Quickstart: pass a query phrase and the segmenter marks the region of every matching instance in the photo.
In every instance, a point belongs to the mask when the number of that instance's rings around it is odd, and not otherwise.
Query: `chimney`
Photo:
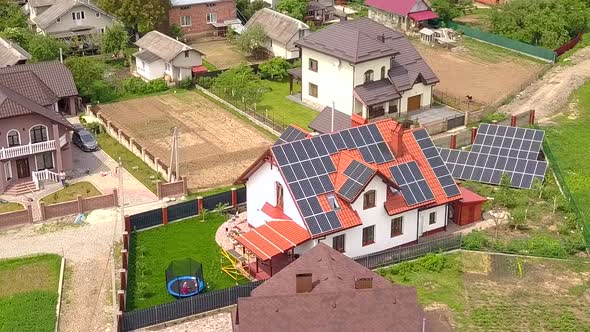
[[[390,147],[396,158],[399,158],[403,156],[403,142],[404,128],[403,124],[399,123],[398,123],[396,127],[393,131],[393,135],[392,142],[390,142]]]
[[[371,289],[373,288],[372,285],[373,278],[368,277],[370,278],[356,278],[355,281],[355,289]]]
[[[377,39],[381,42],[384,43],[385,41],[385,35],[383,34],[378,36],[377,35]]]
[[[310,273],[303,273],[301,274],[296,274],[296,293],[309,293],[313,289],[312,274]]]

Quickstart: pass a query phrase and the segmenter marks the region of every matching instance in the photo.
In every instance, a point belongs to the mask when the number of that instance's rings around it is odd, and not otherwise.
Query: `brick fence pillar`
[[[512,127],[516,127],[517,125],[517,117],[516,115],[512,115],[511,118],[511,125]]]
[[[121,251],[122,267],[123,269],[127,269],[128,267],[128,251],[126,249],[122,249]]]
[[[197,198],[197,207],[198,209],[197,214],[201,214],[203,210],[203,197],[199,196]]]
[[[452,149],[456,149],[457,145],[457,139],[456,134],[452,134],[450,137],[450,148]]]
[[[28,204],[26,208],[27,210],[27,218],[29,222],[29,223],[33,223],[34,220],[33,219],[32,205],[30,204]]]
[[[123,249],[128,250],[129,250],[129,233],[127,232],[123,232],[122,236],[123,244]]]
[[[182,176],[183,186],[183,194],[185,197],[188,193],[188,181],[187,176]]]
[[[124,290],[120,290],[116,293],[118,294],[119,306],[119,310],[123,312],[125,311],[125,292]]]
[[[471,130],[471,144],[473,144],[475,140],[477,133],[477,129],[479,128],[475,127],[472,127]]]
[[[165,225],[169,224],[168,223],[168,210],[166,206],[162,207],[162,223]]]
[[[119,202],[118,191],[115,187],[113,190],[113,206],[115,206],[115,207],[119,205]]]
[[[121,282],[121,290],[122,290],[126,291],[127,287],[127,270],[125,269],[120,269],[119,271]]]
[[[78,213],[82,213],[84,212],[83,203],[83,199],[81,195],[77,195],[76,197],[77,201],[77,205]]]
[[[161,180],[157,180],[156,183],[156,192],[158,199],[162,200],[161,199],[163,198],[162,191],[162,182]]]
[[[120,310],[117,314],[117,328],[116,326],[117,332],[123,332],[123,314]]]
[[[124,218],[124,231],[129,232],[131,231],[131,222],[130,217],[129,215],[125,215]]]
[[[536,110],[532,109],[530,110],[529,111],[529,125],[533,125],[535,122],[535,111]]]
[[[236,208],[237,206],[238,201],[237,196],[237,189],[235,188],[231,188],[231,204],[233,208]]]
[[[42,221],[46,220],[46,214],[45,203],[43,202],[39,202],[41,218],[41,222]]]

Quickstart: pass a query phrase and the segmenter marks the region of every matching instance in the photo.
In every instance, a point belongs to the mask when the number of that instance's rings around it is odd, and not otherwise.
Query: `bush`
[[[199,77],[197,80],[197,84],[206,89],[210,89],[213,86],[214,82],[215,79],[211,77]]]
[[[417,260],[417,264],[418,264],[423,268],[430,271],[436,272],[440,272],[445,266],[447,258],[445,255],[441,254],[428,253],[427,255]]]
[[[124,91],[124,92],[132,94],[139,94],[143,93],[146,89],[146,87],[147,83],[143,80],[141,78],[135,77],[131,77],[122,81],[122,87]]]
[[[153,93],[157,92],[166,91],[168,88],[167,82],[163,79],[154,79],[156,80],[149,81],[146,86],[144,92],[145,93]]]
[[[184,89],[190,89],[194,88],[194,83],[192,79],[188,79],[181,81],[177,82],[176,87]]]
[[[475,230],[477,231],[472,231],[472,232],[463,237],[462,243],[462,247],[463,249],[472,250],[480,250],[486,247],[487,245],[487,238],[486,236],[483,232]]]
[[[409,262],[405,261],[395,265],[391,268],[391,273],[398,275],[405,275],[409,273],[414,272],[417,270],[415,265],[414,262]]]
[[[88,91],[90,97],[91,103],[103,103],[112,101],[118,98],[117,88],[113,85],[101,80],[92,83]]]
[[[286,59],[279,57],[274,57],[274,58],[263,63],[259,65],[259,75],[264,79],[268,79],[273,80],[280,81],[287,77],[289,68],[291,70],[291,65]]]

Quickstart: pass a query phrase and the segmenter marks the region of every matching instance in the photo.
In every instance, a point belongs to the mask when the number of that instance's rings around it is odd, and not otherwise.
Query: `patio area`
[[[428,124],[436,122],[441,122],[453,118],[464,116],[465,113],[456,110],[448,106],[444,105],[435,105],[430,108],[412,111],[408,113],[408,118],[413,121],[417,122],[420,124]]]

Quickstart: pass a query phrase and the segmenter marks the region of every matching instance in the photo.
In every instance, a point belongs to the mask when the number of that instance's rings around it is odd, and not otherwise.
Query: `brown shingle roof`
[[[10,67],[0,68],[0,76],[10,73],[27,72],[31,72],[43,82],[57,97],[61,98],[71,96],[77,96],[78,92],[75,85],[73,77],[69,69],[62,63],[55,61],[51,61],[47,62],[43,62],[19,65]],[[12,86],[14,82],[8,82],[8,86]],[[27,97],[30,93],[23,93]]]
[[[320,243],[254,290],[250,298],[240,298],[234,320],[235,331],[243,332],[258,331],[279,331],[283,332],[316,331],[421,331],[424,316],[424,312],[418,304],[415,288],[396,285],[392,283],[324,244]],[[296,293],[296,276],[300,273],[311,273],[315,285],[309,293]],[[368,278],[372,278],[372,289],[355,289],[355,278]]]
[[[376,81],[370,81],[358,86],[354,87],[354,93],[362,100],[365,105],[370,106],[381,104],[385,102],[393,100],[401,97],[400,93],[397,91],[392,83],[389,79],[384,79]]]
[[[59,100],[59,99],[44,82],[31,71],[25,71],[23,72],[17,72],[2,74],[0,74],[0,83],[10,88],[21,95],[25,96],[40,105],[45,106],[50,106]]]
[[[334,120],[332,129],[332,107],[325,107],[314,120],[310,123],[309,128],[310,128],[319,133],[328,133],[342,130],[347,129],[351,127],[351,117],[348,115],[337,110],[333,112],[333,116]]]

